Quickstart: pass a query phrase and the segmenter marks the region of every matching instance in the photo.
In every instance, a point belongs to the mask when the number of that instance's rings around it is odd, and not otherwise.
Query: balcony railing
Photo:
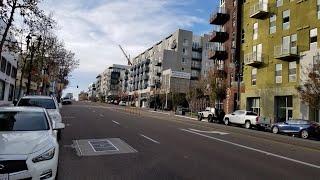
[[[196,70],[201,70],[201,64],[191,64],[191,69]]]
[[[209,41],[212,42],[218,42],[222,43],[226,41],[227,39],[228,41],[229,36],[227,32],[220,30],[222,31],[214,31],[210,34]]]
[[[278,59],[286,61],[294,61],[298,59],[299,59],[299,55],[298,48],[297,46],[288,46],[278,45],[274,47],[274,56],[277,60]]]
[[[210,22],[210,24],[218,25],[222,25],[226,23],[230,18],[230,16],[225,8],[219,8],[217,11],[212,14],[211,14],[209,22]]]
[[[266,17],[266,14],[267,16],[269,12],[268,9],[268,3],[262,2],[258,2],[256,3],[250,7],[250,18],[261,19]]]
[[[224,46],[217,46],[211,50],[208,51],[208,58],[214,60],[226,60],[228,58],[228,54],[225,49]]]
[[[255,52],[251,53],[249,53],[244,55],[244,64],[246,65],[253,66],[255,67],[263,64],[264,60],[264,55],[262,54],[258,54]]]

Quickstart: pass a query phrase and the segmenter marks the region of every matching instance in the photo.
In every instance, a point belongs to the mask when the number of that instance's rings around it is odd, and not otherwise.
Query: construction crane
[[[127,64],[131,66],[132,64],[130,60],[130,56],[127,55],[121,46],[120,44],[119,46],[122,52],[126,58],[128,62],[129,63]]]

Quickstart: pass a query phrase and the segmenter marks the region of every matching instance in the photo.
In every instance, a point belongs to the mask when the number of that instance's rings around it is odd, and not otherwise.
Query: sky
[[[126,64],[127,62],[124,56],[118,46],[119,43],[131,57],[134,57],[175,31],[180,28],[193,31],[195,34],[200,35],[210,32],[212,26],[207,22],[212,11],[217,8],[218,0],[44,0],[42,5],[46,12],[52,12],[58,23],[58,28],[57,33],[58,37],[64,41],[67,48],[75,52],[76,58],[80,60],[80,66],[71,74],[69,87],[63,93],[73,92],[75,97],[81,91],[87,91],[90,83],[94,82],[96,77],[99,73],[103,72],[106,67],[112,64]]]

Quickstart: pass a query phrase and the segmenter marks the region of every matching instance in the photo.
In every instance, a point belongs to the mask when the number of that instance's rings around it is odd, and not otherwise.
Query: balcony
[[[244,64],[250,66],[256,67],[262,65],[264,62],[264,55],[262,54],[258,54],[255,52],[251,53],[249,53],[244,55]]]
[[[160,66],[158,67],[162,66],[162,62],[158,61],[156,62],[155,62],[154,66]]]
[[[201,64],[191,64],[191,68],[192,70],[196,70],[200,71],[201,69]]]
[[[223,69],[215,68],[214,71],[214,77],[221,78],[226,78],[227,76],[227,72]]]
[[[225,49],[224,47],[217,47],[213,49],[208,51],[208,58],[214,60],[226,60],[228,58],[228,54]]]
[[[230,18],[230,16],[224,8],[219,8],[218,11],[212,14],[211,14],[209,22],[211,23],[209,24],[216,25],[222,25],[226,23]]]
[[[262,2],[258,2],[256,3],[250,7],[250,18],[261,19],[265,18],[269,13],[268,8],[268,3]]]
[[[295,61],[299,59],[298,47],[296,46],[286,46],[286,47],[282,45],[278,45],[274,47],[274,58],[279,59],[285,61]]]
[[[143,78],[146,82],[149,78],[149,75],[145,74],[144,73]]]
[[[217,42],[224,43],[227,39],[228,41],[229,36],[227,32],[219,31],[213,31],[210,36],[209,39],[210,42]]]

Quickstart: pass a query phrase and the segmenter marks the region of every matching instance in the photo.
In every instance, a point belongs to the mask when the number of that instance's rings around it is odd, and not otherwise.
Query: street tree
[[[309,68],[307,74],[307,78],[303,83],[303,84],[297,87],[297,91],[299,92],[301,100],[308,105],[311,109],[316,110],[313,112],[317,113],[320,109],[320,68],[318,64],[313,67],[314,68]]]

